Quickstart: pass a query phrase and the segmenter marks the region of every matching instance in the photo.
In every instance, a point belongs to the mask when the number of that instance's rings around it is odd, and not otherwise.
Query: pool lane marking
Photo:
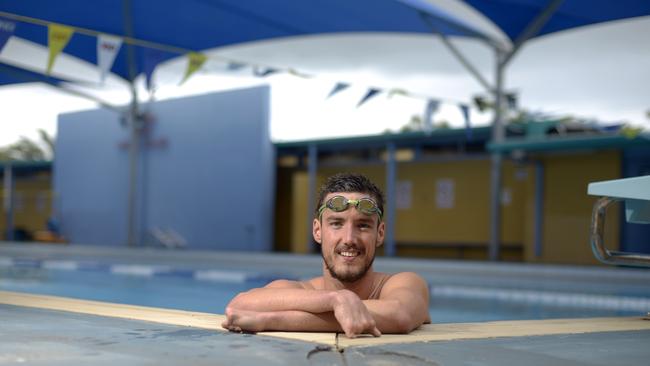
[[[139,306],[78,299],[44,295],[39,295],[15,292],[0,291],[0,304],[70,312],[99,316],[111,317],[152,322],[226,332],[220,325],[225,319],[225,315],[197,312],[192,312],[180,310]],[[264,335],[288,339],[319,343],[334,347],[336,342],[334,333],[265,332]]]
[[[584,293],[570,293],[566,292],[517,289],[507,289],[487,287],[435,285],[430,287],[431,298],[441,298],[483,300],[493,300],[514,303],[526,303],[546,306],[544,305],[582,308],[603,309],[644,313],[650,309],[650,298],[616,295],[607,295]]]

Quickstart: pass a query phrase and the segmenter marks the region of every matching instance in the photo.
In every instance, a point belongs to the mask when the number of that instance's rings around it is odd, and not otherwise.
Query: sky
[[[154,77],[159,86],[154,98],[163,99],[263,84],[271,84],[271,133],[273,141],[283,141],[381,133],[387,130],[396,131],[414,116],[423,114],[427,97],[443,102],[434,120],[446,120],[459,127],[464,123],[457,103],[470,103],[473,96],[487,92],[459,63],[436,36],[395,34],[355,34],[351,35],[323,35],[266,41],[222,48],[207,53],[252,63],[259,63],[284,69],[292,68],[312,77],[302,78],[284,73],[256,79],[247,68],[234,73],[226,71],[223,64],[210,61],[182,86],[178,86],[187,61],[180,59],[158,67]],[[650,16],[555,33],[530,41],[513,60],[506,71],[506,89],[518,93],[520,105],[525,109],[557,116],[572,115],[608,123],[627,122],[650,130],[650,119],[645,115],[650,108]],[[26,84],[0,87],[0,146],[5,146],[24,136],[37,139],[39,127],[55,135],[57,114],[98,107],[94,102],[62,93],[48,86]],[[458,39],[453,41],[491,83],[494,77],[494,59],[491,50],[475,40]],[[46,53],[11,39],[0,55],[0,61],[21,58],[38,65],[46,63]],[[126,104],[130,96],[127,88],[118,80],[110,78],[105,86],[83,90],[113,103]],[[73,71],[75,77],[98,79],[96,71],[62,57],[55,66],[55,73]],[[405,89],[417,97],[391,96],[382,93],[358,108],[357,103],[369,87]],[[486,125],[491,119],[491,115],[473,110],[470,118],[473,125]],[[337,82],[351,82],[352,87],[330,98],[326,96]]]

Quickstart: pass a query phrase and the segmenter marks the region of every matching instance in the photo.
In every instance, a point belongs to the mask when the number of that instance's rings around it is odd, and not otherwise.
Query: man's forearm
[[[328,332],[341,332],[341,327],[335,318],[332,312],[318,313],[313,313],[302,311],[297,311],[292,310],[288,311],[278,311],[265,313],[266,319],[264,323],[264,330],[271,331]]]
[[[285,311],[295,310],[318,314],[333,311],[335,296],[335,291],[295,289],[283,289],[261,288],[248,291],[240,294],[235,297],[228,306],[236,309],[266,312]]]

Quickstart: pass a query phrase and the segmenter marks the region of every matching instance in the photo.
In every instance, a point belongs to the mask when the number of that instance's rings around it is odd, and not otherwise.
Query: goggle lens
[[[342,196],[334,196],[319,208],[319,217],[326,207],[336,212],[341,212],[346,210],[350,204],[354,206],[358,209],[357,210],[367,215],[372,215],[376,213],[379,215],[380,219],[382,218],[382,213],[373,200],[369,198],[362,198],[358,200],[349,200]]]

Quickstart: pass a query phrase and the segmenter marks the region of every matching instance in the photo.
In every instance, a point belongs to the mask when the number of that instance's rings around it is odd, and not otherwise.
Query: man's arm
[[[350,337],[365,333],[380,336],[381,332],[377,329],[374,319],[358,296],[349,290],[332,291],[305,289],[299,282],[280,280],[271,283],[263,288],[255,289],[237,295],[226,308],[226,321],[221,325],[229,330],[242,331],[282,330],[287,331],[342,331]]]
[[[347,290],[331,291],[306,289],[298,282],[281,280],[273,282],[263,288],[254,289],[239,295],[233,299],[226,309],[227,320],[221,325],[231,330],[259,331],[266,330],[305,331],[344,331],[349,338],[365,332],[378,336],[382,333],[408,333],[428,320],[429,291],[426,282],[415,273],[406,272],[393,275],[385,284],[379,300],[360,300],[357,295]]]
[[[238,294],[228,305],[228,307],[243,310],[250,310],[264,312],[290,310],[299,310],[314,313],[320,313],[332,311],[332,302],[334,299],[335,291],[307,289],[299,282],[286,280],[277,280],[268,284],[262,288],[257,288]]]
[[[429,309],[429,292],[428,285],[425,280],[415,273],[411,272],[403,272],[394,275],[387,281],[383,288],[379,300],[364,300],[363,302],[371,313],[379,329],[384,333],[409,333],[424,323],[430,322]]]

